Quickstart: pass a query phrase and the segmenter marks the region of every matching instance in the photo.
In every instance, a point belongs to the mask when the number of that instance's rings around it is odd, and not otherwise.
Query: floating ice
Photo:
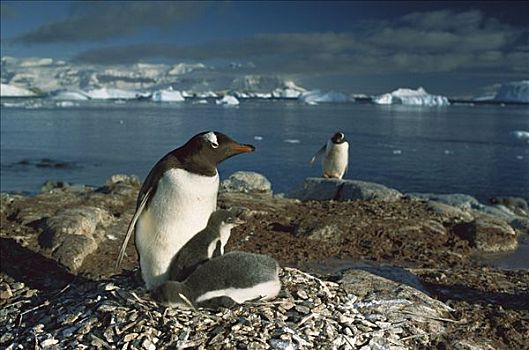
[[[522,141],[527,141],[525,142],[529,143],[529,131],[517,130],[513,131],[511,133],[516,139]]]
[[[229,95],[225,95],[222,99],[218,100],[216,100],[216,104],[223,105],[228,105],[232,106],[239,105],[239,101],[236,97]]]
[[[426,92],[421,86],[417,90],[402,88],[396,90],[392,92],[377,96],[373,98],[374,103],[379,104],[400,104],[404,105],[427,106],[446,106],[450,104],[447,97],[439,95],[431,95]]]
[[[302,93],[299,97],[300,101],[308,104],[313,105],[320,103],[341,102],[345,102],[352,100],[344,94],[332,91],[326,92],[322,92],[319,90],[312,90]]]
[[[258,140],[259,141],[263,140],[263,137],[261,136],[254,136],[254,140]]]
[[[52,99],[65,101],[76,100],[88,100],[91,98],[85,92],[78,90],[61,90],[54,92],[52,95]]]
[[[286,143],[295,144],[299,144],[300,142],[300,140],[298,139],[285,139],[284,142]]]
[[[143,95],[136,91],[132,91],[112,88],[101,88],[99,89],[94,89],[87,92],[88,96],[93,99],[101,99],[105,100],[110,99],[137,99]]]
[[[0,89],[0,96],[3,97],[32,97],[37,95],[33,92],[27,89],[8,84],[1,84]]]
[[[398,149],[394,150],[391,152],[396,155],[398,155],[402,154],[402,150]]]
[[[152,100],[156,102],[181,102],[185,101],[185,99],[180,91],[176,90],[169,89],[165,89],[163,90],[159,90],[155,91],[152,95]]]
[[[516,102],[529,103],[529,80],[525,80],[523,81],[519,81],[502,84],[498,90],[493,100],[504,102]]]

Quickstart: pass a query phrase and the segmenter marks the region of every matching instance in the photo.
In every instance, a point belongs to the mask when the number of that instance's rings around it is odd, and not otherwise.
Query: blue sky
[[[287,76],[308,85],[362,92],[380,92],[402,86],[416,87],[421,85],[434,92],[466,93],[491,84],[529,78],[529,2],[433,2],[429,1],[415,2],[332,2],[328,1],[280,2],[240,2],[91,2],[1,1],[1,42],[2,56],[29,57],[50,57],[88,63],[111,64],[125,64],[137,62],[205,62],[210,64],[241,63],[249,74],[274,74]]]

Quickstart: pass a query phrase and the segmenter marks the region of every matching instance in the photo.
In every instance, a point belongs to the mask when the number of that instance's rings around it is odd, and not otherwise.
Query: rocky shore
[[[402,349],[435,348],[458,349],[526,349],[529,330],[529,270],[505,271],[477,264],[475,254],[514,251],[520,235],[528,235],[529,219],[524,208],[509,202],[488,206],[467,195],[407,194],[370,182],[310,178],[286,195],[273,195],[271,183],[259,174],[238,171],[220,185],[219,207],[242,207],[246,223],[234,229],[226,250],[241,250],[271,255],[280,262],[283,288],[279,297],[268,303],[247,304],[231,309],[190,311],[166,308],[153,302],[138,282],[136,255],[133,244],[129,244],[122,271],[114,271],[115,258],[133,212],[140,181],[132,176],[114,175],[100,189],[48,183],[41,193],[32,197],[1,193],[0,347],[58,349],[69,348],[148,349],[165,348],[332,349]]]

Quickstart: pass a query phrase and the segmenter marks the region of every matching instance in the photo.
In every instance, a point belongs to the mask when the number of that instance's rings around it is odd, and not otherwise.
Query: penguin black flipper
[[[314,166],[313,165],[317,159],[325,154],[326,149],[326,145],[325,144],[317,151],[309,162],[310,166]]]
[[[116,269],[120,267],[126,250],[127,245],[134,229],[137,221],[150,197],[151,189],[148,189],[143,198],[139,204],[137,209],[130,223],[125,237],[122,243],[116,264]]]

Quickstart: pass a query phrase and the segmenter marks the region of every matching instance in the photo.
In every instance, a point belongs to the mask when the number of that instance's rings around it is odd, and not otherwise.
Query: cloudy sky
[[[125,64],[137,62],[201,62],[220,67],[232,62],[240,64],[244,73],[280,75],[291,78],[310,87],[332,88],[350,92],[379,93],[395,88],[424,86],[428,91],[453,95],[471,94],[481,87],[497,83],[529,78],[529,1],[439,2],[424,1],[420,2],[333,2],[329,1],[283,2],[240,2],[135,2],[1,1],[1,44],[2,56],[29,57],[50,57],[97,64]]]

